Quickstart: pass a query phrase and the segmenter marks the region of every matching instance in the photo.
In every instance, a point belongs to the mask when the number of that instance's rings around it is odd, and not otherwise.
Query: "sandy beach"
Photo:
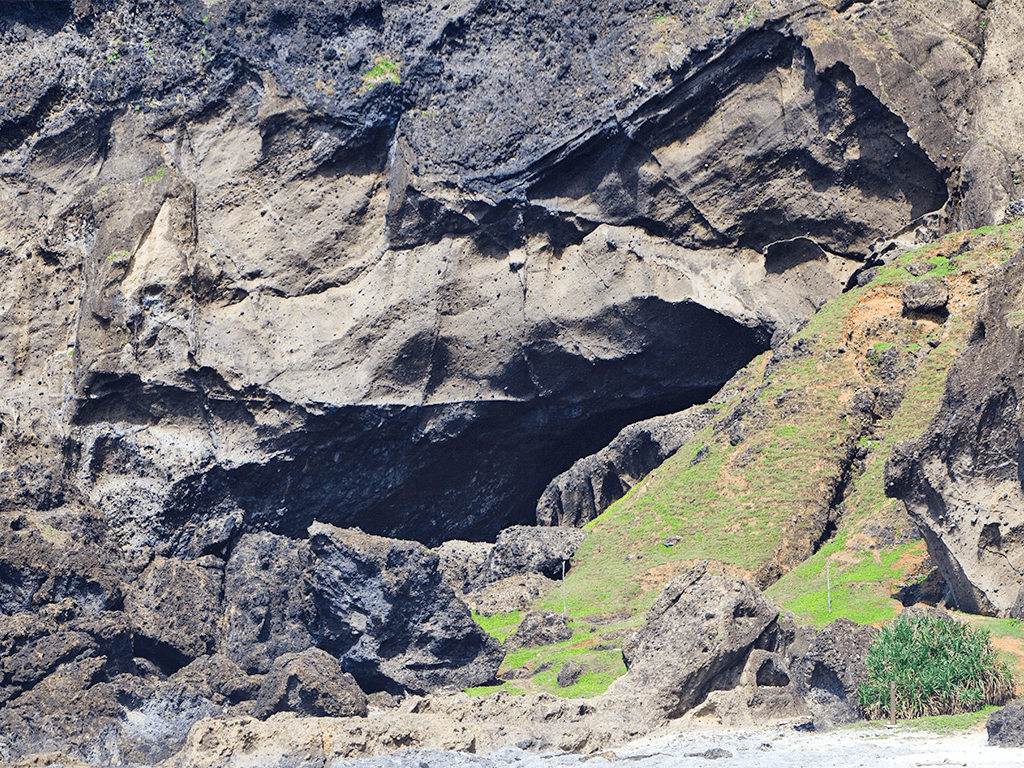
[[[644,768],[698,768],[705,765],[720,768],[852,768],[862,766],[884,766],[894,768],[923,768],[927,766],[961,766],[972,768],[988,768],[1024,765],[1024,748],[1011,749],[988,746],[984,726],[951,735],[941,735],[898,727],[893,729],[882,727],[806,733],[783,727],[773,727],[747,731],[720,731],[708,733],[689,733],[646,738],[622,747],[593,755],[561,753],[536,754],[513,748],[505,748],[487,756],[419,750],[401,751],[385,757],[334,762],[335,768],[500,768],[511,766],[526,768],[585,765],[589,768],[625,763]]]

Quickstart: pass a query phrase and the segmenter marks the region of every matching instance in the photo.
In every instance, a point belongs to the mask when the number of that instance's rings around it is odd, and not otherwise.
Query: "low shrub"
[[[869,671],[869,679],[859,686],[859,704],[869,719],[880,719],[889,715],[889,684],[894,680],[896,684],[896,714],[900,719],[971,712],[990,704],[1003,704],[1014,696],[1014,686],[1009,669],[992,648],[988,632],[954,620],[925,615],[901,618],[885,626],[875,638],[865,661]]]

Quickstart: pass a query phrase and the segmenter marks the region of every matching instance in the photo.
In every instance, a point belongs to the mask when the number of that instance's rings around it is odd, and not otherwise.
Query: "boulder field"
[[[848,720],[854,657],[865,639],[849,626],[811,637],[785,619],[754,587],[699,568],[669,584],[642,630],[621,649],[631,671],[597,703],[439,695],[492,680],[506,650],[473,622],[469,605],[487,613],[522,606],[561,573],[583,534],[529,524],[581,525],[599,513],[711,418],[698,408],[756,355],[784,340],[895,245],[997,221],[1019,204],[1024,136],[1020,0],[948,0],[659,2],[302,0],[57,0],[0,5],[0,760],[235,765],[235,745],[295,750],[280,761],[377,754],[408,744],[474,750],[514,742],[589,752],[676,719],[741,724],[753,717],[797,717],[819,726]],[[894,460],[889,487],[906,498],[961,604],[996,613],[1021,612],[1016,571],[1015,310],[1020,259],[1008,264],[1004,298],[993,292],[945,405],[966,421],[954,438],[935,433]],[[942,299],[937,284],[904,300],[928,308]],[[976,511],[949,500],[975,490],[992,503]],[[994,436],[980,454],[967,435]]]

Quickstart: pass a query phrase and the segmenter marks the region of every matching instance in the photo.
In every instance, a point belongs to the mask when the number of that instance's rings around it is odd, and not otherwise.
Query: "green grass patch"
[[[516,689],[533,693],[545,691],[565,697],[586,698],[602,694],[614,680],[626,672],[618,640],[621,635],[621,626],[593,627],[581,621],[573,625],[573,636],[568,640],[548,646],[521,648],[507,654],[501,665],[501,670],[521,670],[525,675],[508,680],[499,685],[478,687],[467,691],[472,695],[485,695],[502,690],[512,691]],[[557,675],[568,661],[576,661],[585,670],[574,685],[558,688]],[[610,630],[617,630],[607,638],[602,635]]]
[[[765,592],[784,609],[790,611],[801,621],[819,627],[842,617],[864,624],[874,624],[895,619],[897,604],[890,596],[902,585],[905,575],[899,561],[906,553],[924,548],[921,542],[908,543],[890,550],[856,552],[845,549],[846,537],[845,531],[808,559],[794,568]],[[829,608],[829,575],[831,582],[831,612]],[[843,557],[828,563],[839,552]]]
[[[899,725],[906,730],[933,733],[943,735],[950,735],[969,730],[974,730],[987,720],[992,714],[1000,710],[1001,706],[989,705],[975,711],[949,715],[941,715],[920,717],[900,721]],[[848,730],[857,730],[881,728],[888,724],[888,720],[866,720],[841,727]]]
[[[395,62],[383,57],[378,57],[370,70],[362,76],[362,81],[361,92],[369,91],[378,85],[389,82],[397,84],[401,82],[399,74],[399,63]]]
[[[484,616],[473,610],[472,616],[475,622],[490,635],[503,642],[514,632],[521,622],[523,615],[521,611],[515,611],[496,614],[492,616]]]

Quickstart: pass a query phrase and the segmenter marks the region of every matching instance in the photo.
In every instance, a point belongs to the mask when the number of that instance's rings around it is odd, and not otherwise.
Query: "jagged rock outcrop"
[[[197,716],[243,712],[278,657],[319,646],[371,687],[424,689],[479,680],[497,662],[423,548],[453,537],[491,539],[511,524],[529,522],[546,483],[631,423],[703,401],[744,364],[841,290],[874,241],[927,220],[937,228],[995,221],[1019,193],[1022,88],[1010,56],[1023,24],[1010,5],[984,10],[969,0],[893,0],[843,7],[807,0],[695,10],[683,4],[449,4],[240,0],[212,3],[59,0],[0,4],[0,555],[0,613],[45,627],[67,598],[77,605],[33,661],[18,657],[0,714],[11,755],[64,748],[71,759],[150,762],[167,757]],[[307,532],[315,521],[367,530],[363,535],[319,527],[311,545]],[[362,617],[378,638],[359,646]],[[448,613],[421,613],[424,594]],[[74,623],[94,620],[110,630],[94,634]],[[352,576],[371,572],[393,580],[361,583]],[[810,546],[795,539],[787,564]]]
[[[1020,588],[1024,567],[1024,488],[1019,471],[1024,450],[1024,425],[1018,405],[1024,395],[1024,352],[1018,328],[1024,307],[1024,252],[1017,252],[993,279],[980,305],[970,341],[950,370],[942,403],[927,431],[919,439],[898,445],[886,467],[886,492],[904,501],[961,610],[989,615],[1024,616],[1024,591]]]
[[[993,713],[986,722],[986,727],[988,735],[988,745],[1016,748],[1024,747],[1024,700],[1019,699],[1009,703],[999,711]]]
[[[712,411],[695,406],[680,412],[637,422],[626,427],[605,448],[574,463],[570,469],[554,478],[544,491],[537,505],[536,515],[538,524],[543,525],[580,527],[596,517],[691,438],[713,415]]]
[[[238,540],[227,563],[210,554],[196,560],[156,557],[147,565],[125,561],[102,521],[89,515],[63,517],[56,513],[45,526],[26,517],[0,516],[0,535],[4,543],[0,572],[9,587],[7,606],[26,609],[0,617],[0,725],[6,737],[0,746],[2,760],[17,760],[34,753],[57,752],[69,759],[102,764],[154,764],[180,750],[194,723],[203,717],[244,716],[266,717],[284,711],[317,716],[364,716],[368,699],[348,667],[366,689],[427,691],[450,685],[465,687],[491,681],[504,654],[499,643],[483,633],[439,572],[438,557],[416,542],[389,540],[319,524],[309,540],[293,540],[269,533],[246,534]],[[53,567],[47,583],[39,569]],[[74,538],[60,530],[77,530]]]
[[[428,692],[450,684],[464,689],[493,680],[504,654],[498,641],[486,634],[473,620],[468,609],[442,579],[437,556],[416,542],[390,540],[319,523],[310,528],[311,567],[305,575],[319,614],[318,646],[333,653],[366,691]]]

